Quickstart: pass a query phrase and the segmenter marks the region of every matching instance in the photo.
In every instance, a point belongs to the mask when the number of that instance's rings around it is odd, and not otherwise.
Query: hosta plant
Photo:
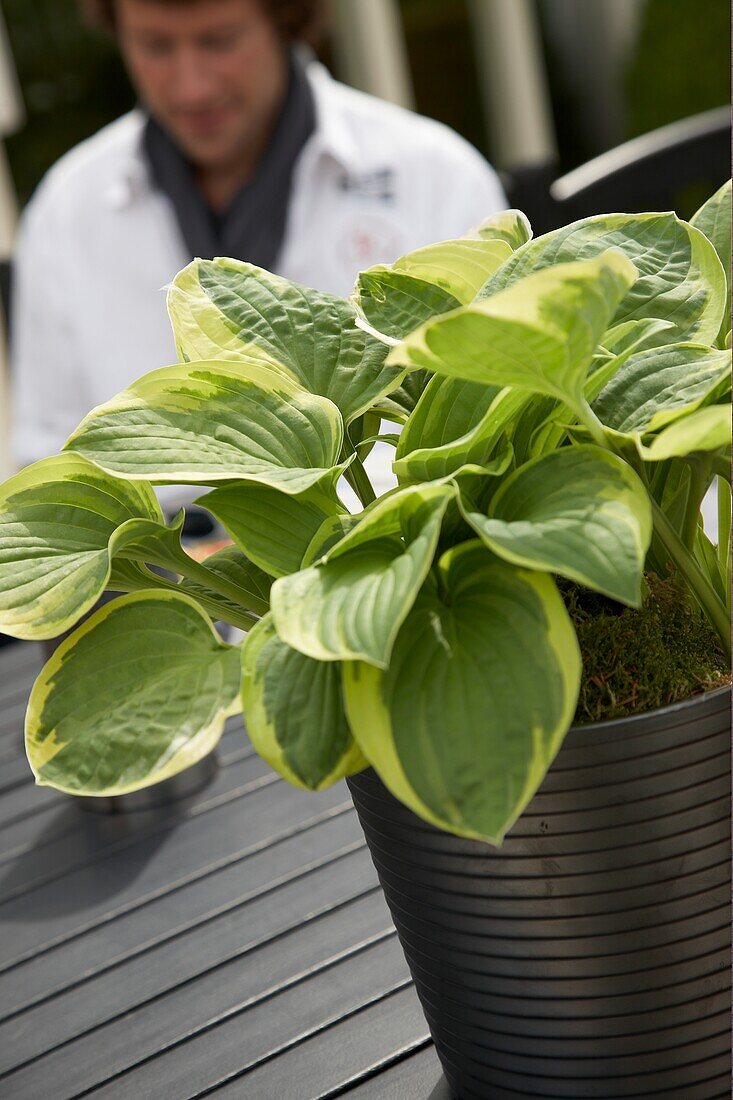
[[[506,211],[463,239],[433,245],[362,273],[350,301],[301,287],[247,264],[224,259],[192,262],[174,281],[168,301],[180,362],[150,373],[86,417],[59,454],[12,477],[0,490],[0,629],[21,639],[50,639],[74,627],[107,590],[124,593],[84,619],[45,665],[31,693],[26,726],[28,757],[38,781],[78,795],[116,794],[153,784],[194,763],[215,745],[227,717],[241,708],[255,749],[291,783],[317,790],[370,764],[394,794],[427,821],[455,833],[499,843],[542,781],[574,716],[582,670],[576,634],[555,578],[564,578],[634,608],[643,602],[646,570],[679,579],[681,597],[707,619],[729,653],[730,567],[730,318],[728,284],[730,186],[714,195],[688,225],[671,213],[598,215],[534,239],[523,215]],[[166,525],[152,487],[169,483],[209,486],[199,499],[230,533],[233,545],[198,564],[180,548],[181,515]],[[393,451],[397,486],[376,500],[363,460],[376,441]],[[700,502],[717,477],[720,535],[714,545],[700,523]],[[212,625],[221,619],[246,632],[239,645],[226,644]],[[345,478],[364,508],[355,515],[342,502]],[[173,572],[180,580],[163,579],[150,566]]]

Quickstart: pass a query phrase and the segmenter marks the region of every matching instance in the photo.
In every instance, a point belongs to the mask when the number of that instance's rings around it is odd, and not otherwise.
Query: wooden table
[[[0,649],[0,1096],[13,1100],[57,1100],[85,1096],[139,1100],[180,1100],[211,1095],[256,1100],[450,1100],[346,787],[309,795],[287,786],[254,754],[238,719],[231,720],[219,748],[219,770],[201,793],[164,808],[117,815],[91,813],[76,800],[34,784],[22,751],[22,722],[29,687],[41,664],[37,645],[19,644]]]

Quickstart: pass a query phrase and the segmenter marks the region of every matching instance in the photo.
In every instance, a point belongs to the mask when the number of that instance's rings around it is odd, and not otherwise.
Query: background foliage
[[[724,104],[729,100],[730,12],[728,4],[717,0],[647,0],[641,24],[637,49],[628,68],[626,92],[629,137],[644,133],[668,122]]]
[[[131,107],[135,101],[114,44],[99,35],[91,34],[82,24],[74,0],[3,0],[2,4],[27,114],[26,127],[7,139],[7,150],[21,204],[26,201],[44,173],[65,151]]]

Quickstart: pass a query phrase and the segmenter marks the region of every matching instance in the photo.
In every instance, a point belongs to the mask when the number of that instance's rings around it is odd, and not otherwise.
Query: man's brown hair
[[[325,22],[325,7],[324,0],[256,0],[270,17],[285,41],[301,40],[316,45],[322,36]],[[86,22],[94,27],[114,34],[115,28],[115,0],[79,0]],[[197,2],[202,0],[157,0],[164,3],[177,4]]]

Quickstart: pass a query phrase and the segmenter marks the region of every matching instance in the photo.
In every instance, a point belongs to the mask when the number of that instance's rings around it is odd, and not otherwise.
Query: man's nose
[[[177,52],[172,68],[170,93],[179,105],[185,107],[194,107],[205,104],[209,101],[215,88],[215,80],[209,66],[199,50],[192,48],[184,48]]]

